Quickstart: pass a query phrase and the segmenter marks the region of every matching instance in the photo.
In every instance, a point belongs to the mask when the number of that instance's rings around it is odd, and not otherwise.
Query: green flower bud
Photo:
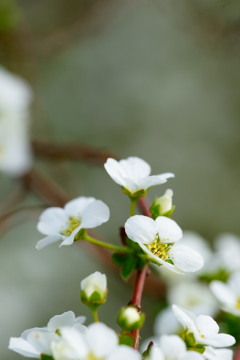
[[[141,313],[139,313],[137,309],[132,306],[128,306],[130,307],[125,307],[121,309],[118,315],[117,322],[122,329],[127,332],[130,332],[141,328],[143,325],[145,318],[145,314]]]
[[[173,192],[171,189],[167,189],[164,195],[160,197],[155,199],[150,209],[150,211],[153,217],[153,219],[155,219],[159,216],[165,216],[169,217],[171,216],[173,211],[174,211],[174,207],[172,204],[172,200]]]
[[[86,278],[82,280],[80,286],[81,290],[80,294],[81,298],[81,301],[85,304],[92,310],[96,310],[98,307],[106,302],[107,294],[107,282],[106,275],[99,272],[95,272]]]

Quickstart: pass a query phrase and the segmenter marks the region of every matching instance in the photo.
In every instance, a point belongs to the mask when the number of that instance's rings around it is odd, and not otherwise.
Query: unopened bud
[[[132,306],[128,306],[130,307],[125,307],[121,309],[118,315],[117,321],[120,327],[125,331],[129,332],[133,331],[142,327],[145,319],[145,315],[143,313],[139,313],[137,309]]]
[[[81,292],[81,301],[85,304],[93,309],[94,306],[94,308],[98,308],[98,307],[106,302],[107,294],[107,279],[105,274],[101,274],[100,272],[95,272],[86,278],[82,280],[80,284]]]
[[[154,219],[155,219],[159,216],[166,216],[170,217],[174,209],[174,208],[172,205],[172,200],[173,192],[171,189],[167,189],[164,195],[160,197],[155,199],[150,209],[150,213],[151,212]]]

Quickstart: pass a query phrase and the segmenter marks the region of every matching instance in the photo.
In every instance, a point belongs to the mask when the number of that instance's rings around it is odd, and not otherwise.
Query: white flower
[[[138,243],[145,253],[147,253],[150,260],[152,260],[160,265],[163,265],[170,270],[179,274],[184,274],[184,272],[191,272],[196,271],[203,266],[203,260],[200,254],[183,245],[174,244],[182,238],[182,231],[175,221],[163,216],[158,217],[155,221],[148,217],[141,215],[135,215],[128,219],[125,225],[125,230],[128,237],[132,240]]]
[[[176,305],[173,305],[172,308],[175,315],[179,321],[184,327],[188,332],[193,334],[196,344],[209,345],[215,347],[224,347],[233,345],[235,343],[235,339],[231,335],[225,334],[218,334],[219,330],[219,326],[211,317],[206,315],[202,315],[196,316],[191,312],[184,309]]]
[[[223,233],[216,238],[215,242],[216,252],[215,257],[218,258],[219,267],[224,268],[229,271],[231,272],[235,271],[240,270],[240,264],[239,260],[240,256],[240,237],[230,233]]]
[[[72,244],[77,233],[82,229],[94,228],[109,220],[110,213],[107,205],[101,201],[91,197],[79,197],[67,203],[64,208],[56,207],[47,208],[41,215],[37,227],[42,234],[46,235],[48,236],[38,242],[36,248],[40,249],[52,243],[62,240],[60,246]]]
[[[96,271],[96,272],[90,275],[86,278],[81,281],[80,286],[81,290],[84,291],[88,299],[89,298],[90,298],[93,293],[96,292],[103,298],[106,297],[107,287],[107,279],[105,274],[101,274],[100,272]]]
[[[86,318],[83,316],[75,318],[75,315],[71,310],[60,315],[57,315],[50,319],[48,323],[47,327],[41,328],[35,328],[29,329],[24,331],[19,338],[11,338],[9,344],[9,349],[14,351],[26,357],[36,358],[40,358],[41,354],[51,355],[51,344],[54,340],[55,343],[59,341],[59,335],[57,335],[56,331],[61,332],[63,328],[67,327],[71,327],[78,330],[78,331],[85,332],[86,327],[82,325]]]
[[[232,274],[226,284],[220,281],[214,281],[210,283],[210,288],[214,294],[221,304],[223,310],[232,314],[240,317],[240,272],[235,272],[237,273]]]
[[[204,360],[204,357],[198,353],[194,351],[187,351],[186,346],[184,342],[179,336],[175,335],[169,335],[171,336],[163,335],[159,340],[159,346],[155,345],[152,346],[150,350],[150,360]]]
[[[113,180],[129,192],[129,195],[133,195],[138,191],[143,190],[147,190],[151,187],[156,185],[165,183],[168,178],[174,177],[174,174],[170,173],[166,173],[154,176],[150,176],[151,168],[149,164],[143,160],[137,157],[130,157],[124,160],[116,161],[115,159],[109,158],[104,165],[105,169]]]
[[[0,169],[5,172],[13,176],[20,176],[29,170],[31,163],[31,154],[29,140],[29,107],[32,100],[32,92],[28,84],[21,78],[9,72],[2,67],[0,67]]]
[[[210,347],[206,347],[206,349],[204,353],[203,354],[204,358],[208,360],[232,360],[233,358],[233,351],[229,349],[214,349]]]
[[[81,333],[77,330],[73,328],[64,328],[61,332],[61,342],[56,343],[52,342],[52,352],[55,360],[87,360],[91,359],[98,360],[141,360],[141,357],[139,353],[131,348],[123,345],[118,345],[118,337],[114,331],[102,323],[95,323],[90,325],[85,333]]]

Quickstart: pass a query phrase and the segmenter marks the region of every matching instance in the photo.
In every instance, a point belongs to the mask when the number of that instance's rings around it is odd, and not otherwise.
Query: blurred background
[[[102,238],[119,244],[118,228],[126,221],[129,211],[128,199],[106,173],[97,155],[89,162],[64,153],[72,146],[88,146],[87,151],[98,148],[101,154],[113,153],[120,158],[137,155],[151,164],[153,174],[172,172],[177,176],[166,184],[153,188],[149,193],[149,201],[163,194],[167,188],[173,188],[176,210],[173,217],[183,229],[196,231],[211,242],[220,232],[230,232],[239,235],[240,183],[239,147],[240,143],[240,66],[240,3],[235,0],[171,0],[123,1],[111,0],[0,0],[0,64],[9,71],[20,76],[31,86],[34,96],[31,109],[31,136],[35,176],[22,180],[1,171],[0,180],[1,216],[22,208],[10,218],[5,219],[1,232],[0,251],[0,324],[1,329],[0,346],[1,359],[12,360],[22,358],[7,349],[9,337],[20,335],[23,330],[37,326],[44,326],[52,316],[72,309],[76,315],[88,315],[87,323],[91,322],[91,315],[79,301],[79,281],[98,269],[108,275],[109,301],[100,311],[100,319],[117,330],[115,319],[118,308],[131,300],[132,286],[125,283],[99,260],[78,244],[59,249],[56,244],[39,251],[34,248],[41,236],[36,229],[37,219],[43,208],[51,203],[51,197],[41,178],[56,190],[56,185],[62,201],[82,195],[95,197],[107,203],[111,212],[111,221],[96,229]],[[143,306],[148,318],[142,338],[152,333],[152,321],[158,307],[158,298],[145,294]],[[55,145],[65,148],[60,155],[53,152]]]

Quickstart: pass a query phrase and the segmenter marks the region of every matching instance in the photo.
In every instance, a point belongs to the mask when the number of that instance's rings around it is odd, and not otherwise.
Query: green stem
[[[132,249],[130,249],[126,247],[121,247],[106,243],[103,242],[98,240],[91,237],[87,234],[85,234],[83,238],[85,240],[96,245],[107,248],[114,251],[122,253],[131,253],[133,252]]]
[[[96,311],[92,311],[92,315],[93,315],[94,322],[99,322],[98,314],[98,310],[94,310]]]
[[[130,198],[130,203],[131,201],[130,206],[130,216],[134,216],[135,212],[135,209],[136,203],[138,199],[136,197],[136,199],[134,198]]]

